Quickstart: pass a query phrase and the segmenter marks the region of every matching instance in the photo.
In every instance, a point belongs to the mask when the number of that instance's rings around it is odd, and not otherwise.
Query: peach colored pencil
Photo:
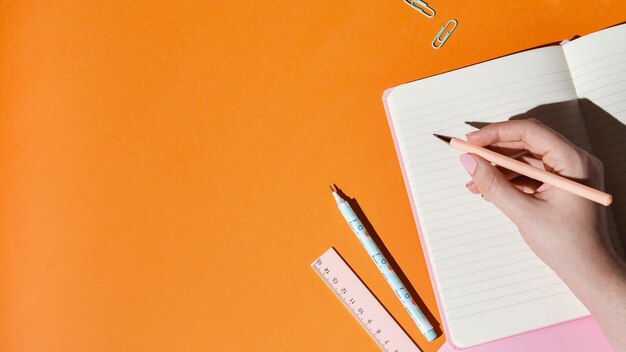
[[[612,203],[612,196],[609,194],[546,171],[479,146],[474,145],[457,138],[433,134],[438,138],[456,149],[469,153],[476,154],[497,165],[534,179],[554,186],[569,192],[601,204],[607,206]]]

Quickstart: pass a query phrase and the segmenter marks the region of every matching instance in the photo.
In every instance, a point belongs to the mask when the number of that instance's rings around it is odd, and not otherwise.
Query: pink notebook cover
[[[592,351],[596,352],[613,351],[593,317],[590,316],[578,319],[531,331],[524,333],[463,349],[448,341],[440,348],[440,352],[452,351],[487,352],[505,351],[509,352],[548,351]],[[400,151],[395,130],[387,104],[387,99],[394,88],[390,88],[383,93],[383,102],[403,176],[419,235],[422,248],[431,280],[444,330],[446,336],[450,336],[446,318],[442,308],[441,300],[430,262],[429,255],[426,248],[424,237],[416,207],[412,198],[412,192]]]

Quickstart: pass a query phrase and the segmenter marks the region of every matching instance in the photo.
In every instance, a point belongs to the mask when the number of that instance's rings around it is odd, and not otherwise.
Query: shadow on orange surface
[[[433,326],[433,328],[438,338],[444,335],[443,334],[440,324],[434,315],[430,311],[415,289],[413,287],[407,277],[402,270],[387,248],[362,209],[356,199],[348,196],[336,185],[334,185],[339,195],[346,200],[357,216],[360,219],[370,236],[376,244],[378,248],[399,278],[419,308]]]

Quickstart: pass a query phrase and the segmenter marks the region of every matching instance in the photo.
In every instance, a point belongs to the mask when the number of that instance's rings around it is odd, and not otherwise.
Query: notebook
[[[528,248],[514,225],[495,206],[468,192],[464,185],[470,178],[458,161],[459,152],[448,147],[433,137],[432,132],[459,137],[475,129],[463,121],[489,122],[534,117],[561,133],[574,143],[597,156],[604,162],[606,190],[614,196],[614,203],[609,210],[611,240],[616,251],[623,257],[626,243],[626,72],[626,24],[591,34],[560,46],[551,46],[524,52],[405,84],[385,91],[383,100],[420,235],[448,342],[455,348],[467,348],[586,317],[590,314],[557,275]],[[597,348],[609,348],[600,336]]]

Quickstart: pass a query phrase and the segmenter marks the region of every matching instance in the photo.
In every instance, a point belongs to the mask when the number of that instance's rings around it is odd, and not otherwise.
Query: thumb
[[[533,201],[537,201],[530,195],[526,194],[517,188],[507,179],[505,175],[489,162],[480,156],[473,154],[464,154],[460,156],[460,161],[471,176],[474,183],[483,197],[487,200],[491,202],[516,224],[522,219],[528,217],[527,213],[534,207]]]

